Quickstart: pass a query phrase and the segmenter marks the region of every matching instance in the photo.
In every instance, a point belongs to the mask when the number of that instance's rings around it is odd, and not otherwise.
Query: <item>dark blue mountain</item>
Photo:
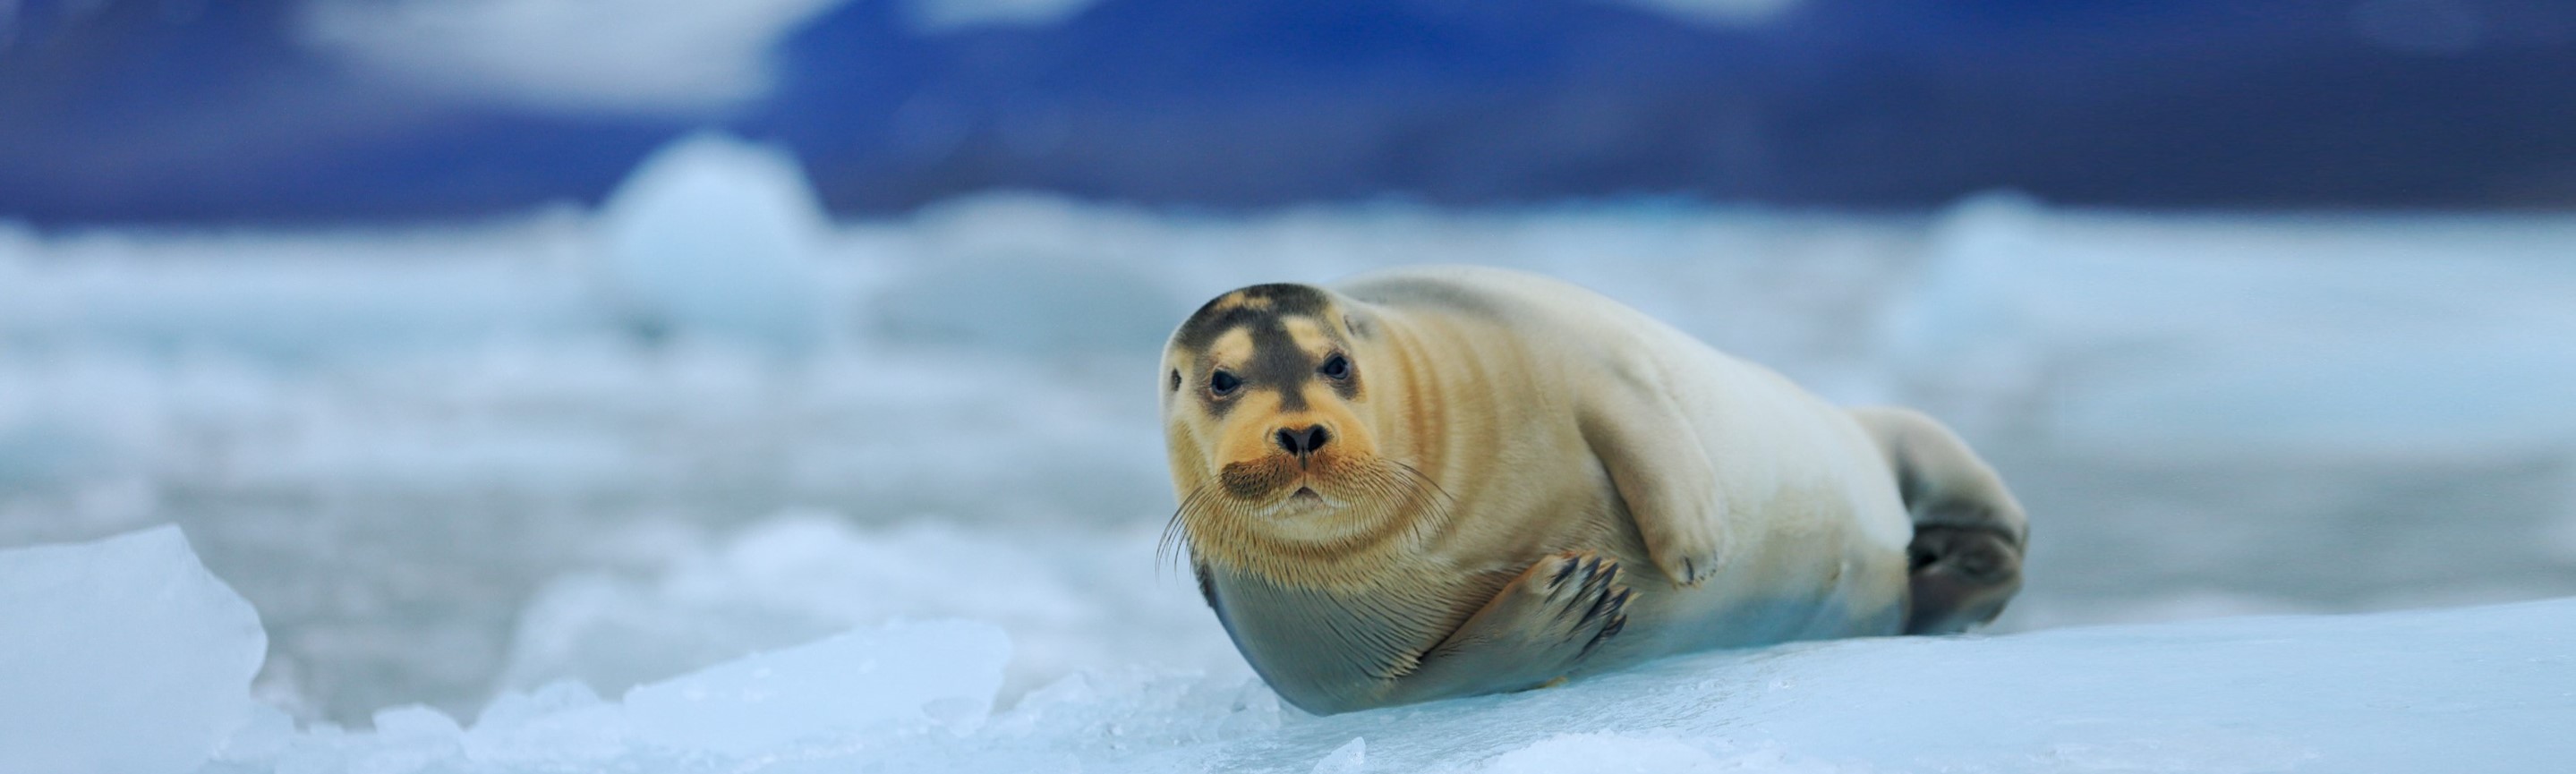
[[[781,45],[784,79],[765,99],[712,123],[797,150],[832,208],[847,213],[897,211],[960,193],[1000,187],[1046,189],[1115,200],[1219,208],[1388,196],[1473,204],[1639,195],[1864,208],[1930,207],[1985,188],[2017,188],[2054,202],[2149,207],[2557,207],[2576,197],[2576,4],[2547,0],[2274,0],[2262,3],[1999,0],[1811,0],[1765,25],[1702,26],[1605,0],[1106,0],[1059,24],[915,35],[891,0],[854,0],[805,25]],[[124,1],[78,15],[31,3],[0,56],[0,215],[45,223],[376,220],[475,216],[602,196],[640,156],[693,123],[499,108],[373,82],[298,46],[285,3]],[[2429,25],[2435,46],[2408,46],[2409,24]]]

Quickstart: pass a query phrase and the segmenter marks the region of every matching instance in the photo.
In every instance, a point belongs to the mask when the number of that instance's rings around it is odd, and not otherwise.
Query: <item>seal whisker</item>
[[[1433,479],[1411,464],[1396,459],[1386,459],[1385,462],[1391,465],[1400,473],[1405,475],[1419,484],[1426,485],[1445,502],[1451,502],[1455,499]]]
[[[1172,549],[1186,542],[1186,530],[1184,524],[1184,514],[1203,498],[1208,490],[1204,486],[1193,489],[1177,506],[1168,520],[1157,541],[1156,556],[1157,574],[1175,561],[1179,554]]]
[[[1450,512],[1456,500],[1435,480],[1412,465],[1399,460],[1389,458],[1383,460],[1386,469],[1398,478],[1400,486],[1405,488],[1403,502],[1411,503],[1418,499],[1427,500],[1423,505],[1423,518],[1411,519],[1408,524],[1409,537],[1416,541],[1426,540],[1450,521]],[[1427,491],[1430,497],[1421,497]]]

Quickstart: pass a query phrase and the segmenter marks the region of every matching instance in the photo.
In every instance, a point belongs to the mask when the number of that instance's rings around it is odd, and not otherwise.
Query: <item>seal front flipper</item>
[[[1724,559],[1726,526],[1714,468],[1687,414],[1666,389],[1656,370],[1647,364],[1612,364],[1596,394],[1585,394],[1578,419],[1585,442],[1606,469],[1640,533],[1650,558],[1676,586],[1693,586],[1713,576]]]
[[[1564,676],[1585,656],[1623,631],[1627,621],[1626,607],[1634,592],[1620,584],[1621,564],[1588,551],[1571,551],[1548,556],[1525,570],[1454,631],[1419,657],[1411,671],[1393,678],[1382,696],[1389,705],[1464,695],[1534,688]]]

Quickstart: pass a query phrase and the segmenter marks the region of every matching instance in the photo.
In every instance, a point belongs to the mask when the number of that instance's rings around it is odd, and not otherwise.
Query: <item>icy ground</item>
[[[1153,357],[1168,329],[1204,298],[1251,281],[1328,279],[1376,266],[1441,260],[1537,269],[1600,289],[1838,400],[1910,402],[1953,421],[1995,460],[2035,515],[2029,587],[1997,630],[2063,644],[2052,626],[2192,620],[2225,614],[2375,611],[2576,596],[2576,287],[2576,216],[2154,216],[2056,210],[1999,196],[1926,217],[1795,214],[1657,202],[1460,213],[1385,203],[1233,215],[1162,213],[1032,196],[986,195],[889,222],[829,223],[783,158],[708,139],[660,157],[599,212],[560,210],[509,223],[391,231],[37,232],[0,225],[0,547],[94,539],[167,522],[181,525],[209,568],[257,607],[269,636],[254,693],[300,722],[377,727],[377,709],[419,703],[467,719],[498,695],[574,678],[606,697],[725,661],[901,620],[967,619],[998,627],[1012,643],[993,699],[1008,717],[1067,676],[1193,697],[1244,669],[1176,567],[1156,564],[1153,541],[1171,507],[1152,402]],[[1403,749],[1372,736],[1370,762]],[[1931,643],[1858,643],[1849,648],[1939,648]]]
[[[2555,772],[2576,757],[2576,600],[2338,617],[2247,617],[2188,623],[2071,628],[1998,637],[1894,638],[1815,643],[1675,659],[1556,688],[1320,718],[1283,709],[1272,693],[1237,670],[1210,675],[1123,669],[1069,676],[994,711],[1010,640],[996,626],[955,620],[873,626],[639,686],[610,701],[571,681],[498,698],[468,725],[422,706],[378,712],[371,732],[305,729],[247,697],[263,636],[246,604],[200,567],[176,530],[166,527],[89,544],[0,551],[0,614],[15,635],[0,646],[0,674],[16,689],[0,695],[0,771],[23,772],[632,772],[1444,772],[1970,771],[1983,772]]]

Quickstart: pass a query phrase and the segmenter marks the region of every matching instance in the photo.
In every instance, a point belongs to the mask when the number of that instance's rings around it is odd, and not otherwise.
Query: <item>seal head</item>
[[[1403,541],[1407,512],[1422,504],[1430,484],[1408,466],[1385,453],[1370,401],[1376,389],[1399,376],[1395,365],[1377,362],[1362,314],[1324,289],[1302,284],[1265,284],[1232,291],[1200,307],[1172,336],[1163,359],[1162,409],[1174,479],[1184,493],[1177,523],[1188,532],[1195,559],[1315,588],[1347,585],[1359,577],[1352,561]]]

